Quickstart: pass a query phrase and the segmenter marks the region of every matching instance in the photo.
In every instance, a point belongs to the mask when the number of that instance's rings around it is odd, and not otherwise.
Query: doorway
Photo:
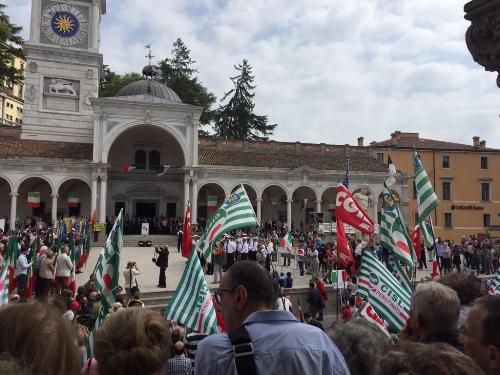
[[[156,203],[152,202],[137,202],[136,205],[136,217],[155,217],[157,212],[156,207]]]

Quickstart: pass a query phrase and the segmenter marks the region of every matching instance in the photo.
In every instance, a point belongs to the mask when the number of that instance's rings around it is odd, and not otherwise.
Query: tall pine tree
[[[224,105],[221,104],[214,117],[214,129],[218,137],[235,139],[250,140],[266,140],[272,134],[277,124],[268,124],[268,117],[263,115],[257,115],[253,113],[254,107],[253,99],[255,95],[254,90],[256,86],[252,85],[254,78],[251,67],[245,58],[242,63],[235,67],[239,74],[230,78],[235,87],[224,95],[221,103],[230,97],[229,101]]]
[[[190,51],[181,39],[179,38],[173,43],[172,58],[167,58],[160,62],[161,76],[160,80],[176,92],[184,103],[193,105],[202,106],[204,109],[200,119],[201,126],[210,124],[213,120],[213,114],[212,105],[216,102],[216,98],[214,94],[210,92],[202,84],[195,75],[198,71],[193,66],[195,62],[190,55]],[[200,130],[200,134],[207,135],[206,131]]]
[[[0,86],[16,84],[21,83],[24,79],[23,71],[14,67],[14,58],[16,57],[24,59],[24,53],[22,48],[23,40],[19,34],[23,28],[10,23],[10,17],[4,13],[3,9],[7,6],[0,3]]]

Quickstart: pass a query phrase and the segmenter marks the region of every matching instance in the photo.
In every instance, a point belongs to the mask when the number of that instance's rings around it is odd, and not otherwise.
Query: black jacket
[[[168,259],[169,253],[168,249],[158,248],[156,248],[155,251],[159,256],[158,257],[156,263],[158,267],[163,268],[167,268],[168,266]]]

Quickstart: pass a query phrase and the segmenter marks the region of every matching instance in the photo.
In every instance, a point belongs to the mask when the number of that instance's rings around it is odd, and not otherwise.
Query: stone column
[[[51,212],[53,222],[55,223],[57,219],[58,197],[60,197],[56,194],[52,194],[52,214]]]
[[[15,228],[16,217],[17,213],[17,198],[18,194],[16,193],[10,193],[11,197],[11,201],[10,220],[10,229]]]
[[[97,207],[97,178],[92,177],[91,192],[91,207],[90,218],[92,218],[93,213],[96,211]],[[97,215],[97,211],[96,214]],[[97,216],[96,217],[97,220]]]
[[[191,223],[194,225],[198,224],[197,223],[197,208],[198,188],[198,184],[196,179],[192,179],[192,188],[191,209]]]
[[[257,212],[256,214],[259,225],[262,225],[261,217],[262,215],[262,203],[263,199],[261,198],[257,198],[256,201]]]
[[[317,200],[316,203],[316,212],[322,212],[321,206],[322,202],[321,200]]]
[[[189,197],[190,189],[189,191],[190,185],[190,181],[189,177],[185,177],[184,182],[184,207],[183,214],[185,214],[185,212],[187,205],[189,201]]]
[[[100,13],[101,13],[99,8],[98,1],[94,0],[92,6],[92,13],[93,23],[91,31],[91,47],[97,51],[99,50],[99,31],[100,17]]]
[[[292,211],[292,199],[287,199],[287,225],[288,231],[291,231]]]
[[[101,177],[100,201],[99,222],[104,223],[105,223],[106,219],[106,209],[107,189],[107,178],[105,177]]]

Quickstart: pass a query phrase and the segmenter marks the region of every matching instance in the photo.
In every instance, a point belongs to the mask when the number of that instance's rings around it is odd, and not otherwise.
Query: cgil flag
[[[384,182],[384,188],[382,193],[383,201],[382,218],[381,216],[380,233],[381,243],[383,247],[390,250],[394,256],[396,262],[400,261],[410,268],[410,274],[413,274],[415,257],[412,242],[406,228],[406,225],[403,218],[391,193],[386,184]]]
[[[192,251],[185,268],[178,286],[173,296],[170,300],[165,310],[164,315],[168,320],[176,321],[197,332],[208,334],[213,334],[218,332],[217,319],[213,303],[211,294],[208,287],[201,264],[196,251]]]
[[[182,246],[181,253],[183,257],[188,258],[189,258],[192,250],[191,229],[190,203],[188,202],[186,209],[185,217],[184,220],[182,236]]]
[[[418,222],[423,223],[429,215],[433,209],[439,205],[439,202],[430,181],[418,155],[416,151],[414,158],[415,166],[415,185],[417,194],[418,212]]]
[[[337,188],[336,203],[336,215],[337,221],[341,221],[352,226],[356,229],[364,233],[371,235],[373,234],[375,229],[373,220],[369,216],[359,205],[354,199],[348,189],[343,184],[338,184]]]
[[[205,259],[210,262],[212,255],[212,242],[216,240],[223,234],[239,228],[254,227],[259,226],[253,208],[243,185],[239,185],[230,196],[226,198],[222,205],[219,207],[210,220],[196,246],[200,249]]]
[[[79,203],[79,198],[77,194],[75,193],[69,193],[68,195],[68,199],[67,203],[68,207],[78,207]]]
[[[355,264],[352,252],[349,246],[349,243],[346,236],[344,224],[341,220],[337,219],[336,225],[337,227],[337,247],[338,259],[341,266],[346,270],[351,268]]]
[[[367,250],[363,255],[358,282],[358,288],[357,295],[369,302],[377,314],[391,327],[397,332],[401,330],[409,317],[411,295],[396,279],[378,259]]]
[[[28,192],[28,197],[27,204],[28,208],[39,208],[40,206],[40,192]]]
[[[93,343],[96,332],[106,316],[110,311],[112,306],[115,302],[115,297],[118,291],[119,270],[121,250],[123,246],[123,209],[121,209],[112,229],[100,254],[93,273],[95,274],[97,287],[102,296],[101,301],[101,305],[98,316],[91,333],[86,344],[87,358],[92,358],[93,354]]]

